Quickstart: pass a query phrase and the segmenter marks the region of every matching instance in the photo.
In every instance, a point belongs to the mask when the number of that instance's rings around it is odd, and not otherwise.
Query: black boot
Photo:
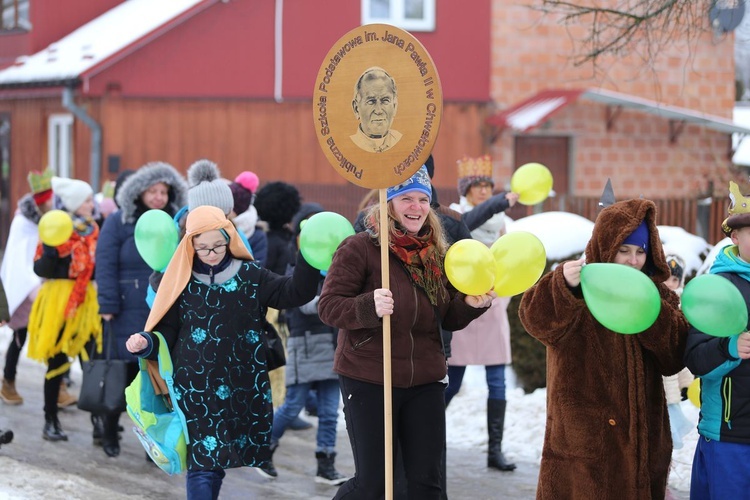
[[[11,442],[14,436],[13,431],[9,430],[0,430],[0,445],[7,444]]]
[[[67,441],[68,437],[61,428],[61,424],[56,414],[55,416],[49,416],[45,417],[45,425],[43,431],[43,439],[50,441]]]
[[[275,450],[278,446],[278,443],[272,443],[270,446],[270,455],[268,460],[265,464],[261,466],[256,468],[259,474],[265,477],[270,479],[274,479],[278,477],[278,474],[273,463],[273,455]]]
[[[118,430],[120,413],[111,413],[103,416],[103,425],[102,446],[106,455],[110,457],[116,457],[120,454],[119,435]]]
[[[502,452],[502,442],[506,407],[507,403],[505,400],[488,399],[487,405],[488,443],[488,467],[504,471],[512,471],[517,468],[514,463],[507,462]]]
[[[90,417],[93,429],[92,434],[92,441],[95,446],[101,446],[104,433],[104,426],[103,417],[95,414],[91,414]]]
[[[347,481],[349,479],[336,470],[334,465],[336,453],[332,452],[328,453],[324,452],[316,452],[315,456],[317,460],[317,472],[315,482],[333,485],[337,486]]]

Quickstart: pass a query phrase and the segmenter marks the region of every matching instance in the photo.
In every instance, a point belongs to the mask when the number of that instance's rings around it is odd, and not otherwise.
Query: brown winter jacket
[[[629,200],[609,206],[599,214],[586,253],[586,263],[612,262],[621,244],[645,217],[650,235],[650,249],[643,270],[656,284],[661,297],[661,310],[655,323],[644,332],[634,335],[621,335],[609,330],[596,321],[587,308],[579,286],[571,290],[564,281],[562,264],[546,275],[523,295],[518,315],[527,331],[547,346],[547,409],[545,438],[537,494],[538,499],[591,499],[643,500],[664,498],[672,449],[672,444],[662,377],[681,371],[688,326],[678,306],[678,297],[661,283],[670,276],[655,224],[656,206],[649,200]]]
[[[334,372],[348,377],[383,385],[382,320],[376,315],[373,290],[382,288],[380,250],[367,232],[361,232],[345,240],[337,250],[325,280],[318,306],[319,316],[326,324],[340,328],[334,362]],[[394,387],[406,388],[442,380],[447,372],[446,360],[434,308],[425,293],[413,284],[399,260],[390,253],[389,264],[390,287],[394,301],[394,312],[391,318],[391,363],[392,383]],[[451,330],[461,329],[488,309],[474,309],[464,303],[464,295],[449,286],[443,278],[450,300],[440,302],[437,306],[444,328]]]

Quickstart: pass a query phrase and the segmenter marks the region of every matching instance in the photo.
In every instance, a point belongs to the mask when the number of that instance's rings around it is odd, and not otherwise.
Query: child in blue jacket
[[[746,360],[750,359],[750,334],[747,330],[731,337],[711,337],[692,326],[689,332],[685,358],[686,365],[694,375],[701,378],[701,409],[698,431],[700,435],[693,460],[691,484],[691,499],[713,499],[746,498],[750,489],[750,476],[747,464],[750,458],[750,364]],[[746,303],[750,305],[750,210],[745,197],[736,198],[739,191],[735,183],[730,182],[730,189],[736,193],[729,211],[729,216],[722,225],[723,232],[732,239],[733,245],[726,246],[718,255],[710,271],[728,279],[740,290]]]

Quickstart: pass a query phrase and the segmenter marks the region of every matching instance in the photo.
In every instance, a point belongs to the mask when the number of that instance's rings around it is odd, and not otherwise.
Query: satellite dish
[[[709,10],[709,19],[714,30],[725,33],[730,32],[737,28],[742,21],[745,11],[745,0],[714,0]]]

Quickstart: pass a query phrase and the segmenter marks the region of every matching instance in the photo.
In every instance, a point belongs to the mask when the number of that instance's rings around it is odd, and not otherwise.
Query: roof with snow
[[[699,112],[686,108],[668,105],[636,96],[599,88],[588,88],[584,89],[546,89],[519,103],[485,119],[487,123],[499,128],[507,127],[520,132],[528,132],[540,126],[556,113],[580,99],[596,102],[607,105],[633,109],[646,113],[656,115],[674,122],[683,123],[694,123],[720,132],[729,133],[750,134],[750,128],[739,125],[735,122],[720,117]]]
[[[171,21],[187,13],[194,7],[206,0],[127,0],[37,53],[30,56],[20,56],[14,65],[0,71],[0,85],[46,84],[75,80],[109,59],[114,57],[139,40],[160,35],[164,26]]]

